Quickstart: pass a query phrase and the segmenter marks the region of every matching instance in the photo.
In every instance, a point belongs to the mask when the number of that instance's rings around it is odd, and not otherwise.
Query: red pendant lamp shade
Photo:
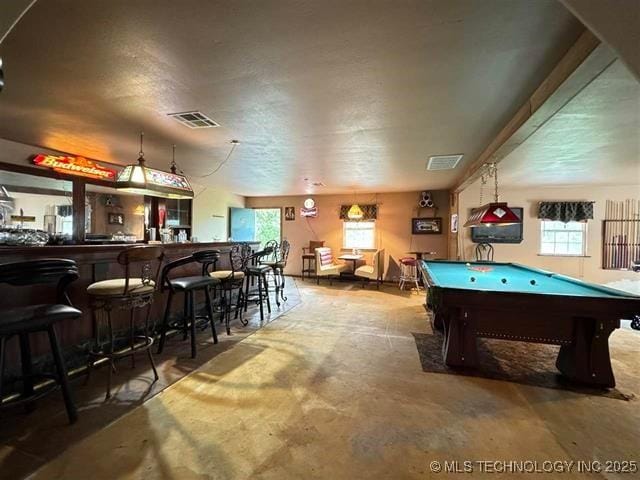
[[[497,202],[493,203],[490,203],[478,208],[473,209],[467,221],[464,226],[467,227],[473,226],[508,225],[521,223],[521,221],[518,217],[508,206],[506,202]]]
[[[480,207],[472,209],[471,213],[464,227],[483,226],[493,226],[491,225],[501,226],[519,224],[523,222],[509,207],[506,202],[499,202],[498,187],[498,174],[497,167],[495,163],[484,164],[484,170],[481,176],[480,191],[480,203],[482,203],[482,198],[483,188],[486,183],[488,178],[493,178],[494,182],[494,202],[483,205]]]

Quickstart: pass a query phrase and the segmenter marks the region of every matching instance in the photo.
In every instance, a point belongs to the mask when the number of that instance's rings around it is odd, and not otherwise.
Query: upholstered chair
[[[366,281],[375,280],[377,289],[379,290],[380,283],[382,282],[384,271],[385,252],[384,249],[379,249],[373,256],[373,261],[371,265],[363,265],[357,268],[354,273],[357,276],[362,278],[364,287]]]
[[[315,271],[318,285],[320,282],[320,277],[325,277],[329,279],[330,285],[333,277],[339,276],[341,272],[347,270],[348,266],[344,264],[335,264],[332,249],[328,247],[321,247],[315,249],[315,256],[316,260],[315,265]]]

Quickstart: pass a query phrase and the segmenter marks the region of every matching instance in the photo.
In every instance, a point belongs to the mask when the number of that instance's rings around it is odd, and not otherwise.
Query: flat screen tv
[[[471,234],[472,242],[477,243],[512,243],[514,244],[521,243],[523,238],[523,223],[513,225],[497,226],[481,226],[471,227]],[[511,209],[522,221],[523,213],[523,208],[517,207],[511,207]]]

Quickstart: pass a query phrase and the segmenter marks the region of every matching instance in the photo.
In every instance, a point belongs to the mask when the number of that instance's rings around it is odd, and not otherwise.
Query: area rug
[[[616,389],[598,389],[571,383],[560,374],[554,365],[560,346],[479,338],[478,343],[479,367],[475,369],[449,367],[445,365],[442,355],[443,336],[439,331],[433,334],[413,333],[424,372],[471,376],[511,382],[531,386],[565,390],[589,395],[600,396],[629,401],[636,397],[632,394],[625,394]]]

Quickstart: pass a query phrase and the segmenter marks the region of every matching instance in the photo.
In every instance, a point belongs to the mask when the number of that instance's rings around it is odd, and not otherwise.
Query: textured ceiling
[[[48,0],[37,2],[0,46],[5,63],[7,88],[0,96],[0,137],[118,163],[132,162],[138,156],[137,133],[144,129],[146,157],[154,167],[167,168],[172,142],[178,145],[177,161],[192,181],[246,195],[298,194],[308,192],[304,177],[327,184],[314,192],[401,191],[450,187],[465,165],[485,147],[581,33],[582,27],[556,0],[425,1],[339,0],[256,1],[166,0]],[[222,125],[218,129],[190,130],[167,117],[167,113],[198,109]],[[452,172],[425,172],[428,155],[464,152],[466,160]],[[198,178],[214,170],[227,155],[233,137],[242,142],[226,164],[214,175]]]
[[[617,185],[640,185],[640,84],[618,59],[577,95],[552,118],[500,163],[500,173],[501,183],[512,186],[535,185],[583,185],[588,184]]]

